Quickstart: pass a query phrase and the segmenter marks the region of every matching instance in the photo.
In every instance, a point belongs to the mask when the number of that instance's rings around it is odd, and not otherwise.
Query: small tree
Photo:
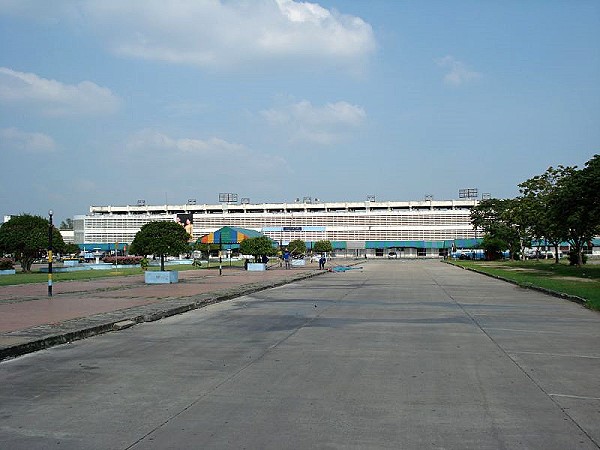
[[[151,254],[160,256],[161,266],[161,271],[164,271],[164,256],[176,256],[189,250],[188,240],[189,236],[184,228],[175,222],[163,221],[157,221],[145,224],[136,235],[130,247],[130,251],[138,255],[144,256]]]
[[[59,228],[61,230],[73,230],[73,220],[70,218],[68,218],[66,219],[60,223]]]
[[[288,251],[293,255],[302,255],[306,253],[306,245],[304,241],[299,239],[290,242],[287,247]]]
[[[46,252],[49,245],[49,224],[48,220],[39,216],[35,216],[27,214],[15,216],[0,226],[0,250],[14,255],[15,259],[19,261],[23,272],[30,272],[33,263],[35,259],[40,257]],[[54,251],[61,252],[65,244],[59,231],[53,225],[52,230],[52,246]]]
[[[76,244],[72,243],[68,243],[70,244],[65,244],[65,245],[62,251],[64,255],[70,255],[72,254],[79,255],[80,251],[81,251],[80,247]]]
[[[243,240],[240,245],[240,253],[248,255],[253,255],[257,261],[259,256],[264,255],[270,256],[276,254],[276,250],[274,246],[274,242],[266,236],[261,236],[259,237],[251,238]]]
[[[314,243],[313,250],[318,253],[324,253],[331,252],[333,251],[333,247],[330,241],[328,240],[321,240]]]
[[[211,251],[220,250],[220,245],[217,243],[202,243],[198,240],[194,245],[193,247],[194,249],[207,254],[207,260],[208,258],[209,260]]]

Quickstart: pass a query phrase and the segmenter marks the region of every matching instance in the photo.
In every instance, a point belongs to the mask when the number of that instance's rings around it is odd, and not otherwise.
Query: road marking
[[[509,351],[509,353],[514,354],[520,354],[543,355],[547,356],[570,357],[583,358],[594,359],[600,359],[600,356],[581,355],[575,354],[559,354],[551,353],[539,352],[517,351]]]
[[[591,397],[581,396],[562,394],[554,394],[550,393],[549,396],[554,397],[560,397],[577,399],[590,400],[600,400],[600,397]]]
[[[565,332],[555,331],[531,330],[519,329],[496,328],[483,326],[482,328],[486,330],[508,331],[515,332],[535,333],[544,334],[556,334],[565,335]],[[587,336],[589,335],[583,334],[569,334],[569,336]]]

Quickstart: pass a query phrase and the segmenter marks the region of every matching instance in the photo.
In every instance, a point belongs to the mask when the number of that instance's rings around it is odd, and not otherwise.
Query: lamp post
[[[52,262],[53,254],[52,256],[53,246],[52,242],[53,232],[53,224],[52,220],[53,214],[53,210],[48,210],[49,217],[48,240],[48,296],[52,298]]]

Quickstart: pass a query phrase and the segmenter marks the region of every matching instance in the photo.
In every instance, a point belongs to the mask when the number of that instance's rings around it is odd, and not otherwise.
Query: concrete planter
[[[178,271],[145,271],[144,274],[146,284],[169,284],[178,282]]]
[[[248,263],[248,267],[247,270],[250,271],[265,271],[266,269],[266,264],[262,263]]]
[[[14,269],[7,269],[5,270],[0,270],[0,275],[11,275],[16,273],[16,270]]]
[[[299,267],[304,266],[306,265],[306,261],[303,259],[292,259],[291,263],[292,267]]]

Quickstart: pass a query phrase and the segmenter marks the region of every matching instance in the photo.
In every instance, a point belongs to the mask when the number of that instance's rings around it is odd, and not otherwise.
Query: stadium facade
[[[391,254],[400,257],[441,257],[452,248],[468,248],[474,246],[481,238],[470,223],[470,210],[478,203],[477,199],[455,200],[336,202],[298,201],[293,203],[243,204],[222,203],[216,204],[91,206],[88,214],[74,217],[74,241],[85,249],[99,248],[110,249],[119,243],[120,248],[132,242],[136,234],[143,225],[152,221],[178,221],[187,226],[195,240],[226,226],[253,230],[263,233],[283,246],[295,239],[304,240],[309,248],[317,241],[330,240],[338,254],[350,256],[387,256]]]

